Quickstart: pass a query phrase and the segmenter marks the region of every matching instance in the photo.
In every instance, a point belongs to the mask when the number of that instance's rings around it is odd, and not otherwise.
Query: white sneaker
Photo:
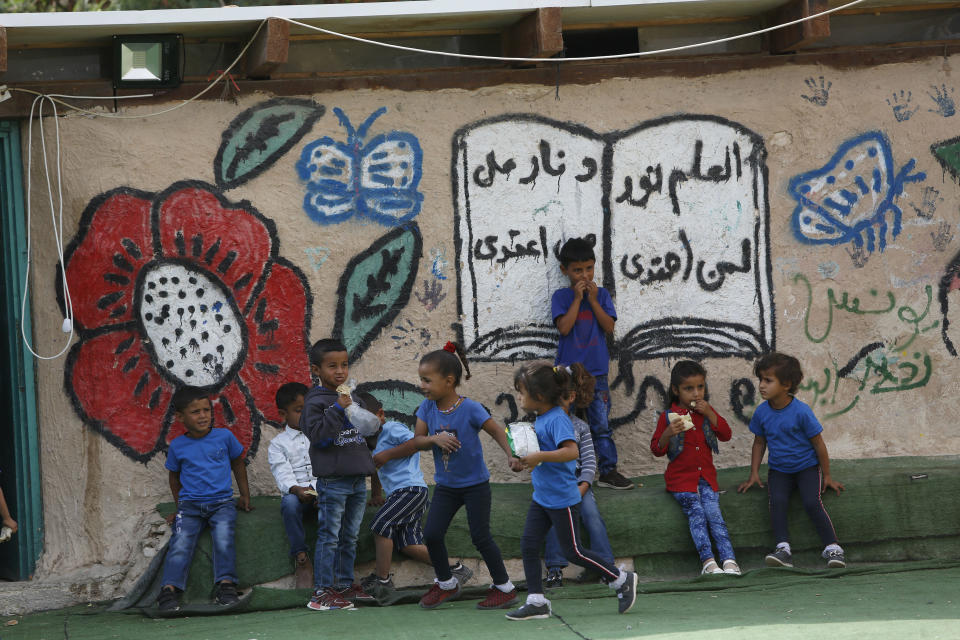
[[[722,573],[730,575],[742,575],[741,570],[736,561],[731,559],[727,559],[723,563]]]
[[[712,574],[720,574],[724,573],[715,560],[711,559],[704,563],[702,568],[701,575]]]

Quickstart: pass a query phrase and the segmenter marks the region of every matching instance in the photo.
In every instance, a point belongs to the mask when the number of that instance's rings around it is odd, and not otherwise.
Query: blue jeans
[[[304,523],[304,518],[308,513],[312,518],[317,512],[316,502],[302,503],[297,496],[289,493],[283,496],[281,500],[281,515],[290,548],[290,555],[294,556],[301,552],[306,552],[308,548],[305,542]]]
[[[318,501],[318,531],[314,561],[315,589],[332,587],[340,589],[350,586],[353,582],[357,539],[366,504],[366,476],[333,476],[317,478]]]
[[[604,520],[600,514],[592,489],[588,489],[583,496],[579,506],[581,524],[587,531],[590,542],[589,549],[609,564],[613,565],[615,560],[611,546],[609,542]],[[552,527],[546,538],[544,556],[545,564],[548,569],[567,567],[568,563],[564,555],[555,530]]]
[[[726,560],[735,560],[734,552],[730,541],[728,530],[720,510],[718,495],[706,480],[701,477],[698,484],[698,492],[672,492],[687,518],[692,539],[697,549],[701,562],[714,557],[720,565]],[[712,553],[711,534],[717,548],[717,554]]]
[[[612,437],[612,430],[609,425],[610,401],[610,395],[607,375],[595,376],[596,383],[594,398],[591,404],[587,408],[586,413],[596,451],[598,468],[598,475],[603,475],[615,469],[618,461],[617,449]]]
[[[224,500],[212,502],[200,502],[180,500],[173,528],[173,536],[170,541],[164,563],[162,585],[171,585],[181,590],[186,589],[186,582],[198,538],[206,525],[210,526],[212,543],[214,576],[214,582],[228,581],[238,583],[235,566],[234,532],[237,513],[233,497]]]

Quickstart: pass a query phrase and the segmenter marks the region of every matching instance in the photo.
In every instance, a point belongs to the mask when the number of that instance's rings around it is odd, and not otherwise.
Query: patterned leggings
[[[726,560],[735,560],[734,552],[729,537],[728,530],[720,510],[718,495],[704,478],[699,478],[698,492],[672,492],[687,518],[692,539],[698,551],[701,562],[714,557],[720,565]],[[713,553],[710,535],[712,535],[717,548],[717,555]]]

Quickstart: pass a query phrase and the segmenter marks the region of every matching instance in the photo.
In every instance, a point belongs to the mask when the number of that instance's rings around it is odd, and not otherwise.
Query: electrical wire
[[[54,100],[48,96],[38,95],[31,105],[27,142],[28,154],[27,158],[26,213],[27,245],[23,294],[21,304],[21,333],[25,346],[37,358],[43,360],[53,360],[62,356],[70,347],[74,335],[73,306],[66,274],[63,251],[63,204],[59,124],[59,120]],[[54,356],[45,356],[35,352],[26,335],[26,303],[29,297],[29,280],[32,257],[31,219],[32,213],[32,148],[33,115],[39,102],[38,119],[40,130],[40,143],[43,154],[43,164],[54,237],[60,266],[66,315],[64,323],[69,322],[69,335],[63,348]],[[56,170],[58,206],[54,206],[53,189],[51,182],[46,140],[43,125],[43,112],[44,104],[48,99],[52,104],[56,136]]]
[[[138,119],[162,115],[179,109],[196,100],[208,92],[224,78],[240,61],[266,23],[265,19],[258,26],[253,34],[230,65],[225,69],[203,89],[191,97],[171,107],[157,111],[144,114],[128,115],[98,112],[82,108],[59,99],[61,97],[77,99],[110,100],[125,98],[153,97],[153,94],[143,94],[135,96],[69,96],[61,94],[46,94],[28,89],[10,87],[9,91],[18,91],[35,95],[49,97],[52,102],[78,112],[96,117],[116,119]]]
[[[505,62],[533,62],[537,63],[552,62],[597,61],[650,56],[714,45],[763,34],[818,18],[859,4],[865,0],[853,0],[846,4],[788,22],[750,32],[703,42],[655,50],[597,56],[590,56],[563,58],[536,58],[491,56],[459,53],[409,47],[359,37],[311,25],[284,17],[276,18],[298,26],[311,30],[362,43],[410,52],[469,59]]]

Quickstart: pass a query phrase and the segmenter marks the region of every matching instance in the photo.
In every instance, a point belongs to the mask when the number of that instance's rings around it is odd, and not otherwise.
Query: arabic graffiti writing
[[[919,314],[912,306],[905,304],[898,307],[895,295],[892,291],[881,293],[875,289],[868,290],[865,306],[861,308],[861,297],[851,295],[847,292],[837,293],[833,286],[826,289],[826,319],[820,336],[811,331],[811,315],[813,311],[813,286],[805,275],[798,273],[791,278],[794,284],[800,283],[805,288],[807,301],[803,319],[805,336],[812,343],[823,343],[830,334],[833,327],[835,312],[847,313],[855,316],[880,315],[891,313],[896,309],[896,318],[907,327],[908,333],[904,342],[894,345],[897,350],[906,350],[919,335],[939,326],[941,321],[937,320],[921,327],[929,314],[932,297],[932,286],[926,285],[923,290],[925,301],[923,311]]]
[[[458,301],[464,341],[474,359],[500,361],[552,356],[558,337],[549,313],[551,293],[570,284],[559,269],[559,247],[570,237],[585,237],[595,245],[597,279],[616,297],[618,315],[613,357],[646,359],[682,355],[686,357],[756,357],[774,345],[773,307],[768,246],[765,150],[760,136],[731,121],[711,116],[674,116],[646,122],[627,131],[599,134],[575,123],[555,121],[529,114],[508,114],[470,124],[455,133],[452,179],[455,209],[455,246],[463,268],[458,271]]]
[[[842,366],[835,362],[823,369],[823,378],[808,377],[800,386],[800,390],[811,393],[810,405],[814,407],[841,407],[821,415],[821,420],[828,420],[847,413],[857,405],[864,391],[873,394],[906,391],[926,386],[932,376],[932,362],[928,353],[917,351],[899,356],[900,351],[887,347],[881,342],[874,342],[863,347]],[[837,402],[840,380],[850,378],[858,382],[853,399]]]
[[[896,172],[889,139],[882,132],[870,131],[846,141],[823,167],[795,176],[790,180],[788,192],[798,203],[793,213],[792,224],[795,236],[800,242],[811,244],[832,244],[853,243],[857,248],[865,244],[868,254],[878,247],[881,251],[886,247],[888,230],[892,238],[897,237],[901,230],[902,211],[896,203],[906,184],[925,180],[926,176],[923,172],[912,173],[917,160],[911,159]]]
[[[355,215],[389,226],[396,226],[412,219],[420,212],[423,196],[417,189],[422,175],[422,152],[418,139],[409,132],[392,131],[367,140],[367,134],[374,121],[386,112],[386,107],[380,107],[355,129],[341,108],[334,108],[334,112],[347,135],[346,143],[327,136],[310,143],[303,150],[296,167],[300,179],[307,183],[303,207],[312,220],[325,225],[341,222]]]

